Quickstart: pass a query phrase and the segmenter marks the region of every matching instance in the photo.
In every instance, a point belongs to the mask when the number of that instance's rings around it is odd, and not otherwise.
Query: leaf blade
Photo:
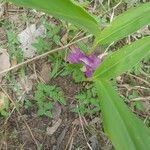
[[[96,43],[105,44],[109,44],[127,36],[128,35],[136,31],[145,25],[149,24],[150,22],[150,3],[145,3],[147,4],[140,5],[139,7],[133,8],[123,13],[116,17],[112,23],[102,31],[99,37],[99,38],[96,39]]]
[[[124,150],[128,149],[133,150],[150,149],[150,130],[144,125],[142,121],[135,116],[126,105],[118,95],[111,85],[108,81],[102,81],[96,80],[96,86],[98,91],[98,95],[101,100],[100,101],[100,105],[102,113],[103,119],[103,124],[105,131],[117,150]]]
[[[101,33],[100,32],[99,26],[96,20],[86,11],[76,3],[71,1],[72,0],[44,0],[40,1],[34,0],[26,1],[28,0],[7,0],[13,3],[18,5],[37,9],[50,14],[54,16],[60,18],[58,19],[63,19],[69,22],[74,23],[74,24],[79,26],[82,28],[87,30],[93,34],[97,36]]]
[[[132,44],[125,46],[124,47],[120,49],[108,56],[96,70],[93,75],[93,78],[97,78],[106,79],[108,80],[121,74],[132,68],[135,65],[143,58],[148,54],[150,53],[150,37],[146,37],[144,38],[139,40],[132,43]]]

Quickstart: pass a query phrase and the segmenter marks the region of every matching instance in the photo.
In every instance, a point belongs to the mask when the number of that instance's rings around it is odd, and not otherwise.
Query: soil
[[[36,150],[37,148],[47,150],[68,150],[70,146],[71,150],[81,149],[88,150],[89,148],[87,144],[92,137],[95,137],[95,141],[102,144],[100,146],[96,146],[95,150],[99,150],[106,146],[106,141],[107,141],[101,128],[100,121],[96,115],[91,117],[81,118],[84,120],[80,121],[78,114],[70,111],[70,109],[74,102],[74,95],[83,89],[82,84],[75,84],[71,77],[67,77],[63,78],[59,77],[49,82],[50,84],[54,84],[62,89],[65,95],[67,102],[67,106],[60,106],[55,109],[60,109],[61,109],[61,113],[54,119],[46,117],[37,117],[36,112],[36,108],[26,109],[28,110],[22,109],[20,110],[21,116],[15,111],[7,121],[7,123],[5,119],[0,118],[0,133],[1,138],[0,143],[0,149],[5,150],[5,149],[12,150],[20,149],[29,150]],[[61,118],[61,122],[57,130],[51,135],[47,134],[47,129],[52,126],[56,122]],[[85,131],[81,128],[83,124]],[[28,131],[31,130],[31,133]],[[86,136],[85,138],[84,133]],[[54,111],[60,111],[56,110]]]

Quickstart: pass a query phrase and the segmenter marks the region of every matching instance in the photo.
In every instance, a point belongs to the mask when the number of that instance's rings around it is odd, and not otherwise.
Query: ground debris
[[[53,123],[52,127],[47,127],[47,131],[46,134],[49,135],[53,135],[59,127],[61,125],[62,119],[58,119],[57,121]]]
[[[37,28],[36,29],[36,24],[33,24],[29,26],[24,30],[20,33],[18,35],[18,39],[21,44],[21,46],[20,46],[24,54],[24,58],[31,58],[35,56],[35,49],[32,45],[36,40],[36,38],[42,36],[42,37],[44,36],[46,31],[43,25],[42,25]]]
[[[57,103],[54,103],[52,112],[53,116],[53,120],[58,120],[61,114],[62,110],[62,109],[59,103],[55,102]]]
[[[5,70],[9,68],[10,68],[10,63],[9,54],[8,54],[6,49],[1,49],[0,47],[0,72]],[[0,74],[0,83],[2,79],[2,78],[5,74],[4,72],[4,74]]]
[[[42,65],[42,69],[40,73],[40,74],[45,83],[48,83],[50,80],[49,74],[51,70],[51,65],[47,63],[45,63]]]
[[[98,141],[96,136],[92,136],[91,138],[90,136],[89,142],[90,140],[90,144],[92,148],[92,150],[100,150],[99,142]]]

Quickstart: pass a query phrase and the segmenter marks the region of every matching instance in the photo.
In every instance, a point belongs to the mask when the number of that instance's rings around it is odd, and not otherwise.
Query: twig
[[[128,73],[128,75],[133,77],[145,83],[150,87],[150,83],[147,81],[135,75]]]
[[[73,144],[74,138],[72,138],[70,143],[69,150],[72,150],[72,146]]]
[[[140,97],[129,100],[133,102],[140,101],[150,101],[150,96],[146,97]]]
[[[96,6],[97,0],[94,0],[94,5],[92,9],[92,12],[95,12],[96,7],[97,5]]]
[[[19,110],[17,109],[16,108],[17,111],[20,116],[25,124],[31,136],[37,147],[38,149],[38,145],[37,141],[34,136],[29,126],[25,120],[22,116]],[[11,98],[9,95],[1,85],[0,88],[3,92],[8,98],[12,103],[13,104],[15,108],[17,107],[15,103]]]
[[[84,126],[83,125],[81,116],[79,112],[78,111],[79,117],[79,118],[81,126],[83,133],[85,139],[88,147],[89,147],[90,150],[93,150],[88,141],[85,133]],[[78,108],[78,105],[77,106]]]
[[[65,150],[69,149],[67,148],[71,146],[68,146],[72,144],[70,143],[74,141],[72,141],[73,137],[76,127],[75,125],[74,128],[73,127],[72,132],[67,143],[65,147]]]
[[[113,21],[115,10],[122,2],[121,0],[117,5],[114,6],[112,10],[113,10],[110,18],[110,23]]]
[[[4,125],[6,125],[9,119],[15,110],[16,108],[16,106],[14,106],[10,113],[9,114],[9,115],[6,119],[4,123]],[[26,91],[24,91],[21,97],[18,101],[19,103],[21,101],[22,97],[25,92]]]
[[[0,75],[6,73],[10,71],[18,68],[22,66],[32,62],[41,58],[46,57],[46,56],[55,52],[57,52],[66,48],[81,41],[90,37],[92,37],[92,35],[87,35],[89,36],[86,36],[77,40],[66,45],[58,48],[56,48],[47,52],[37,56],[31,59],[30,59],[18,64],[18,65],[11,67],[8,69],[4,70],[0,72]]]

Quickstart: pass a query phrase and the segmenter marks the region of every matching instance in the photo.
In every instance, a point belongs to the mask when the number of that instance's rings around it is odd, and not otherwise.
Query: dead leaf
[[[11,65],[12,67],[17,65],[17,60],[14,58],[12,58],[11,61]]]
[[[24,30],[19,34],[18,35],[18,39],[21,44],[21,46],[20,46],[23,51],[24,55],[24,58],[33,58],[31,57],[35,56],[35,49],[32,45],[36,40],[36,38],[40,36],[44,37],[46,30],[44,26],[42,25],[37,28],[36,29],[36,25],[34,24],[31,25]]]
[[[5,107],[6,103],[6,98],[7,98],[5,94],[2,92],[0,92],[0,111],[4,109],[6,106]]]
[[[4,13],[4,4],[2,2],[0,5],[0,17],[1,19]]]
[[[4,44],[6,41],[6,33],[4,29],[5,28],[0,27],[0,45]]]
[[[62,110],[60,104],[56,102],[53,106],[52,115],[53,113],[53,118],[54,120],[58,120],[59,116],[60,117]]]
[[[32,89],[33,84],[31,80],[30,80],[28,76],[23,76],[25,77],[21,78],[20,85],[21,83],[22,90],[26,92],[27,93],[29,93]]]
[[[42,78],[45,82],[46,83],[48,83],[50,80],[49,73],[51,70],[51,65],[46,63],[42,65],[42,69],[40,73],[40,74]]]
[[[73,127],[74,126],[82,125],[81,124],[79,119],[75,119],[72,123]]]
[[[57,130],[60,125],[62,121],[62,119],[57,119],[59,120],[55,122],[52,127],[47,127],[47,133],[46,131],[47,135],[53,135],[56,130]]]
[[[144,108],[144,112],[148,114],[149,114],[150,108],[150,102],[148,101],[142,101]]]
[[[1,49],[0,47],[0,72],[4,71],[5,70],[10,68],[10,63],[9,54],[8,54],[6,49]],[[4,74],[0,74],[0,83],[2,79],[2,78],[5,74],[4,72]]]
[[[68,130],[68,127],[66,125],[65,127],[61,133],[60,134],[58,138],[57,139],[57,143],[56,150],[60,150],[61,148],[62,143],[65,138],[65,136]]]
[[[93,121],[90,121],[89,125],[93,125],[97,123],[101,123],[101,121],[99,117],[95,117],[95,118],[91,120]]]
[[[92,136],[91,138],[90,136],[89,142],[90,140],[90,144],[92,148],[92,150],[100,150],[99,144],[98,140],[96,136]]]

